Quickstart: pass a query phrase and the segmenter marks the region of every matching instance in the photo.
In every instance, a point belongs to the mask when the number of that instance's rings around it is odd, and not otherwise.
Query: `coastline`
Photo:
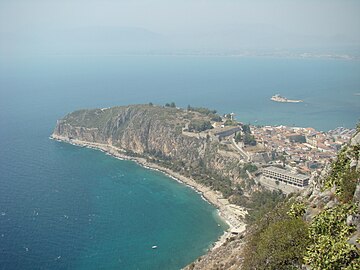
[[[134,161],[144,168],[159,171],[163,173],[174,180],[186,185],[193,189],[200,194],[203,199],[217,208],[219,212],[219,216],[229,227],[212,246],[209,250],[214,250],[221,246],[233,235],[242,234],[246,228],[246,224],[242,221],[246,213],[245,209],[236,205],[230,204],[228,200],[223,198],[221,193],[198,183],[194,180],[188,177],[182,175],[167,168],[162,167],[157,164],[149,162],[144,158],[138,157],[133,157],[126,155],[126,151],[124,150],[108,144],[102,144],[78,140],[53,134],[49,138],[62,142],[68,143],[76,146],[85,147],[101,151],[118,159]]]

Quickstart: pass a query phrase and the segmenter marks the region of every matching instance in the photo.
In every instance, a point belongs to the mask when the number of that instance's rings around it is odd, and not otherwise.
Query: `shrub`
[[[352,226],[348,226],[346,223],[347,216],[356,212],[356,206],[352,204],[343,204],[324,211],[315,217],[309,228],[309,236],[311,240],[311,243],[307,250],[305,257],[305,261],[309,264],[312,269],[317,270],[330,270],[343,269],[350,266],[352,264],[354,259],[359,258],[359,254],[355,246],[351,245],[347,242],[349,235],[356,229]]]
[[[248,203],[244,206],[248,208],[248,213],[245,217],[247,224],[254,224],[257,222],[259,222],[264,215],[274,209],[279,202],[283,202],[285,199],[285,195],[280,191],[270,191],[264,190],[266,191],[258,191],[253,193],[251,198]]]
[[[288,210],[288,215],[289,215],[296,218],[300,218],[304,215],[306,211],[305,204],[301,202],[297,202],[293,204],[292,204],[289,211]]]
[[[359,172],[357,172],[353,169],[350,168],[351,157],[358,159],[360,152],[360,146],[345,146],[339,153],[336,161],[331,164],[331,170],[324,183],[324,189],[331,188],[336,185],[336,194],[340,199],[341,201],[346,202],[350,201],[352,198],[356,187],[357,181],[360,176]]]
[[[287,214],[290,208],[289,203],[281,203],[267,214],[257,223],[257,227],[251,236],[245,247],[243,269],[272,269],[276,270],[287,269],[299,269],[303,263],[303,258],[309,240],[307,224],[301,219],[292,217]]]
[[[235,121],[230,119],[227,119],[224,124],[226,126],[236,126],[239,124]]]
[[[210,122],[211,121],[199,120],[193,120],[188,126],[188,130],[191,131],[199,132],[207,130],[213,128]]]

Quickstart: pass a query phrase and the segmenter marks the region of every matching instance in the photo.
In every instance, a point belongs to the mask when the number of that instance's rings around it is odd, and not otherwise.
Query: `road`
[[[237,144],[234,139],[235,138],[231,138],[231,140],[233,144],[236,148],[238,150],[239,150],[241,156],[248,162],[252,161],[251,160],[251,157],[239,146]]]

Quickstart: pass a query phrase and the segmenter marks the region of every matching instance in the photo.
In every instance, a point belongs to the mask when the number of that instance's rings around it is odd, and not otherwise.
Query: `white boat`
[[[157,249],[157,246],[155,245],[151,247],[153,248],[151,249]]]

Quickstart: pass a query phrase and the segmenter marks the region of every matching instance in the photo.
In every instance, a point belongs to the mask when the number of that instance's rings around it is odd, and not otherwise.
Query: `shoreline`
[[[217,208],[219,217],[230,227],[212,244],[212,246],[208,251],[213,250],[223,245],[227,240],[229,238],[234,235],[241,234],[245,231],[246,225],[243,220],[247,212],[245,209],[237,205],[230,204],[228,200],[223,198],[221,193],[198,183],[192,179],[184,176],[167,168],[159,166],[158,164],[152,163],[141,157],[133,157],[126,155],[126,151],[124,150],[108,144],[95,143],[73,139],[67,137],[51,134],[50,139],[71,144],[76,146],[85,147],[101,151],[108,155],[121,160],[130,160],[147,169],[158,171],[163,173],[174,180],[191,188],[201,195],[202,199]]]

